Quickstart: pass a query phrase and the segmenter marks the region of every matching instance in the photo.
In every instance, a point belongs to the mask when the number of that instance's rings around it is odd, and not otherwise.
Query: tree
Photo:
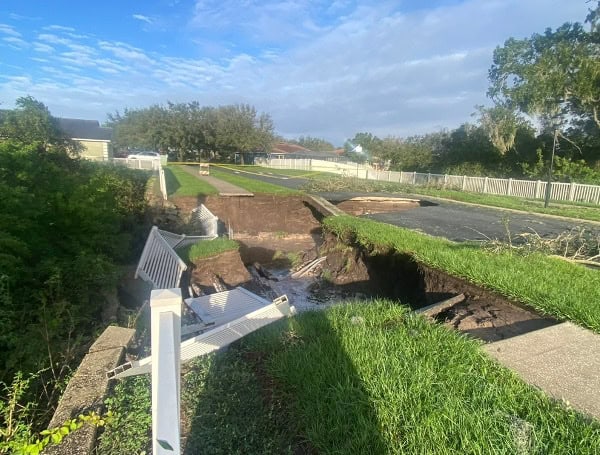
[[[237,105],[221,106],[217,108],[200,106],[197,101],[185,103],[168,103],[166,107],[157,105],[135,110],[125,110],[124,114],[109,115],[109,125],[115,129],[115,139],[119,147],[152,149],[158,151],[174,151],[179,161],[206,159],[218,152],[223,156],[230,156],[238,152],[268,151],[273,141],[273,121],[267,113],[258,114],[255,108],[249,105]]]
[[[292,140],[289,142],[297,144],[308,149],[312,151],[318,152],[325,151],[332,151],[335,149],[334,145],[324,139],[307,136],[301,136],[296,140]]]
[[[517,108],[528,114],[550,119],[559,125],[567,125],[572,119],[591,118],[600,129],[600,43],[597,20],[600,5],[590,12],[586,20],[590,25],[590,30],[586,31],[580,23],[565,23],[554,31],[547,29],[544,34],[534,34],[529,38],[519,40],[510,38],[494,51],[493,64],[489,72],[489,77],[491,84],[488,95],[501,104],[511,108]]]
[[[10,140],[16,143],[31,145],[35,143],[38,146],[47,151],[52,148],[60,148],[66,150],[71,154],[75,155],[80,151],[80,147],[68,138],[58,125],[58,120],[51,115],[47,107],[41,102],[30,96],[21,97],[16,100],[16,109],[7,111],[0,113],[0,139],[6,140]]]

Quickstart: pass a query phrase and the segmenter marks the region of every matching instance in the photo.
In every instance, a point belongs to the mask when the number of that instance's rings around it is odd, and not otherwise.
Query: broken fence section
[[[270,303],[246,290],[240,291],[241,287],[219,294],[228,294],[229,304],[223,304],[223,300],[215,303],[213,308],[209,308],[205,305],[204,311],[208,315],[213,314],[222,324],[181,343],[180,350],[180,361],[184,363],[195,358],[218,350],[252,332],[286,316],[290,316],[296,313],[295,307],[290,305],[286,295],[282,296]],[[107,377],[117,379],[152,372],[152,357],[147,357],[142,359],[128,362],[114,369],[107,372]],[[236,301],[236,297],[241,298],[245,305],[245,312],[242,303]],[[230,322],[222,323],[226,320]]]
[[[151,283],[154,289],[167,289],[179,287],[182,273],[187,269],[187,264],[175,253],[175,248],[179,248],[194,244],[200,241],[211,240],[217,237],[218,231],[218,218],[211,213],[203,204],[192,211],[192,222],[204,235],[195,236],[183,234],[177,234],[162,230],[154,226],[149,234],[136,270],[135,277],[139,277],[146,281]]]

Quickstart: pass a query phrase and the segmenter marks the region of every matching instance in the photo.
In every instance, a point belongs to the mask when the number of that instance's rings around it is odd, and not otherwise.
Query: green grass
[[[600,275],[597,271],[539,254],[524,256],[509,252],[494,253],[483,250],[478,245],[458,243],[377,222],[348,216],[326,218],[323,226],[347,243],[356,243],[372,251],[394,250],[412,255],[417,261],[497,292],[559,319],[573,321],[600,333]]]
[[[136,454],[146,453],[151,447],[150,435],[152,422],[151,405],[151,384],[149,375],[143,375],[127,378],[117,383],[111,397],[106,400],[107,407],[115,414],[114,422],[106,426],[105,431],[100,435],[96,450],[98,455],[120,455],[125,453]]]
[[[524,199],[514,197],[490,195],[426,187],[421,187],[390,182],[373,181],[351,178],[337,177],[327,180],[313,180],[306,186],[306,190],[315,192],[323,191],[385,192],[421,195],[443,198],[457,201],[543,214],[553,215],[592,221],[600,221],[600,207],[596,205],[583,203],[563,203],[551,202],[549,208],[544,208],[544,202],[540,200]]]
[[[194,360],[189,371],[183,376],[181,405],[186,424],[182,433],[187,434],[184,454],[192,455],[269,454],[275,455],[291,453],[289,441],[294,437],[290,427],[282,426],[281,421],[284,411],[277,402],[268,402],[269,395],[262,390],[261,379],[254,371],[252,363],[248,361],[240,350],[233,348],[226,352]]]
[[[164,168],[168,196],[178,197],[179,196],[187,196],[208,195],[217,194],[217,190],[213,187],[205,182],[197,178],[184,170],[179,166],[169,166]]]
[[[330,178],[336,175],[334,174],[317,171],[311,171],[296,169],[282,169],[265,167],[254,165],[222,165],[222,167],[245,172],[281,177],[321,179]]]
[[[221,171],[215,166],[211,166],[210,171],[211,176],[212,176],[240,187],[254,193],[260,194],[262,193],[278,195],[297,195],[301,192],[280,186],[256,180],[240,175],[234,175]]]
[[[430,323],[398,304],[388,301],[374,301],[337,306],[325,311],[307,312],[279,322],[246,337],[222,356],[200,361],[184,381],[183,409],[192,424],[185,453],[223,454],[232,453],[288,453],[302,440],[309,453],[338,454],[594,454],[600,446],[600,425],[550,399],[492,360],[480,350],[478,343],[440,325]]]
[[[200,242],[176,250],[178,253],[187,262],[194,262],[198,260],[216,255],[226,251],[230,251],[239,249],[239,244],[235,241],[224,237],[211,240],[198,241]]]

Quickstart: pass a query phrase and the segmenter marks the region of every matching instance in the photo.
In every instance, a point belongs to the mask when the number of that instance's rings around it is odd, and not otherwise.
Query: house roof
[[[290,154],[303,153],[313,153],[309,150],[299,145],[282,142],[279,142],[274,145],[270,153]]]
[[[57,118],[60,129],[64,131],[71,139],[85,139],[110,141],[112,138],[112,128],[101,127],[98,121],[94,120],[89,120],[65,118]]]

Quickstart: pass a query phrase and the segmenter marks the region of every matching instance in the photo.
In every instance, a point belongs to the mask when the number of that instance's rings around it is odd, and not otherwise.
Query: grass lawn
[[[282,169],[265,167],[253,165],[220,165],[223,167],[231,169],[253,173],[270,176],[298,178],[324,179],[328,178],[335,177],[335,174],[317,171],[311,171],[296,169]]]
[[[242,349],[266,357],[266,368],[275,383],[281,387],[280,397],[302,433],[318,453],[337,454],[389,453],[402,454],[445,454],[594,453],[600,445],[600,427],[597,422],[591,424],[574,412],[563,408],[521,381],[511,372],[497,364],[480,351],[477,343],[439,325],[431,324],[399,305],[385,301],[360,303],[336,307],[325,312],[307,312],[243,339]]]
[[[561,320],[570,320],[600,333],[600,275],[597,271],[537,253],[524,256],[513,252],[491,253],[474,244],[458,243],[373,221],[347,216],[325,218],[324,227],[346,242],[356,242],[369,250],[385,251],[390,249],[409,254],[424,264],[447,272],[454,276],[464,278],[471,282],[528,305],[546,314],[552,315]]]
[[[224,172],[220,170],[215,166],[210,166],[210,175],[214,177],[238,186],[253,193],[262,193],[280,195],[297,195],[301,192],[280,186],[260,181],[245,177],[241,174],[235,174],[235,175]]]
[[[177,253],[188,262],[193,262],[197,260],[217,255],[223,252],[239,249],[239,245],[236,241],[225,238],[218,238],[211,240],[204,240],[192,245],[177,249]]]
[[[432,324],[395,302],[379,300],[367,302],[354,302],[317,312],[307,312],[274,324],[246,337],[225,352],[194,361],[182,380],[182,410],[184,417],[185,454],[281,454],[290,453],[354,454],[595,454],[600,446],[600,424],[549,398],[488,357],[479,347],[479,343],[440,325]],[[142,403],[147,403],[150,392],[148,384]],[[123,444],[129,439],[120,434]]]
[[[404,184],[340,177],[335,177],[327,180],[312,180],[305,188],[309,191],[345,191],[368,192],[385,192],[421,195],[444,198],[458,201],[511,209],[534,213],[547,214],[592,221],[600,221],[600,206],[582,203],[563,203],[551,202],[549,208],[544,208],[544,202],[540,200],[523,199],[514,197],[491,195],[433,188],[421,187]]]
[[[181,196],[196,196],[200,194],[206,195],[217,194],[217,190],[213,187],[205,182],[200,180],[182,169],[178,166],[170,166],[164,167],[166,184],[167,186],[167,194],[174,197]]]

